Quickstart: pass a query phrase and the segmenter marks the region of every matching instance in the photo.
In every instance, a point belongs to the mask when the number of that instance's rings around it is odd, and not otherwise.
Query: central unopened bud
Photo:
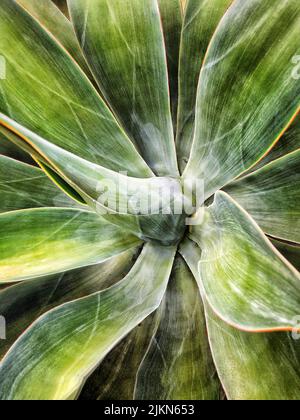
[[[99,184],[98,192],[97,209],[99,213],[104,214],[108,212],[110,217],[114,218],[113,222],[118,224],[122,218],[122,226],[131,230],[144,240],[151,241],[155,241],[167,246],[180,242],[191,219],[190,216],[194,214],[196,210],[194,203],[195,197],[192,190],[194,183],[188,182],[186,189],[180,179],[167,177],[156,177],[144,179],[131,178],[126,176],[119,175],[116,184],[114,179],[102,180]]]

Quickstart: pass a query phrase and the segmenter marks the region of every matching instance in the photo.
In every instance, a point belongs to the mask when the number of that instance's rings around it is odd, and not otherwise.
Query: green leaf
[[[184,174],[185,178],[203,179],[205,184],[205,198],[209,198],[216,191],[249,169],[263,157],[282,135],[300,109],[300,84],[294,75],[293,58],[299,53],[300,21],[300,4],[298,0],[277,0],[260,2],[256,0],[237,0],[227,12],[217,30],[210,45],[200,77],[197,101],[195,135],[190,159]]]
[[[108,223],[96,214],[74,209],[66,209],[47,208],[43,209],[32,209],[0,214],[0,235],[1,239],[0,248],[0,283],[12,282],[60,272],[79,267],[99,263],[131,247],[137,246],[140,242],[137,238]]]
[[[4,156],[0,155],[0,194],[1,198],[0,205],[0,213],[16,210],[29,208],[48,207],[76,207],[76,203],[70,199],[64,194],[60,192],[41,170],[33,166],[22,163]]]
[[[137,146],[143,157],[156,174],[162,176],[166,175],[177,176],[178,172],[170,107],[166,54],[158,5],[157,0],[116,0],[112,1],[94,0],[68,0],[70,12],[81,47],[104,96],[119,119]]]
[[[155,313],[150,315],[140,324],[108,354],[97,370],[89,377],[80,395],[79,400],[133,400],[136,382],[137,373],[150,344],[151,340],[157,329],[161,311],[159,308]]]
[[[8,139],[2,131],[2,127],[0,125],[0,155],[6,156],[17,160],[31,164],[33,164],[34,163],[30,156],[21,149],[15,145],[10,141]]]
[[[274,237],[294,242],[300,243],[300,149],[272,162],[261,169],[229,185],[226,190],[255,220],[260,226],[264,232]]]
[[[168,288],[162,310],[162,315],[158,330],[152,340],[151,344],[138,372],[136,387],[135,398],[139,400],[211,400],[219,399],[220,391],[220,386],[211,356],[207,337],[204,313],[199,291],[196,283],[191,273],[183,260],[179,256],[173,270],[173,274]]]
[[[7,142],[10,142],[13,150],[15,149],[29,154],[27,158],[31,158],[31,162],[39,165],[48,176],[56,185],[59,188],[67,195],[81,205],[83,204],[86,205],[85,201],[79,193],[73,188],[57,173],[49,166],[53,163],[47,161],[47,159],[39,153],[33,143],[15,130],[11,132],[12,128],[8,128],[4,126],[0,126],[0,134],[3,133],[7,140]],[[14,125],[17,125],[23,133],[27,133],[28,130],[26,130],[21,126],[17,124],[4,115],[2,121],[1,116],[1,112],[0,114],[0,124],[8,121]],[[34,135],[35,138],[39,136]]]
[[[171,270],[175,253],[175,248],[155,247],[149,244],[145,248],[133,268],[124,280],[112,287],[89,297],[66,304],[48,313],[39,319],[15,344],[3,360],[0,367],[0,400],[59,400],[73,397],[87,377],[114,346],[159,306],[164,295]]]
[[[299,271],[300,271],[300,249],[299,245],[289,243],[272,239],[272,243],[287,260]]]
[[[116,282],[120,280],[126,275],[133,265],[133,259],[136,249],[127,251],[108,260],[100,264],[54,275],[27,281],[10,287],[5,290],[0,292],[0,314],[6,319],[6,339],[0,341],[0,360],[23,332],[38,318],[43,314],[54,308],[67,302],[87,296],[111,286]]]
[[[26,143],[25,139],[6,125],[8,121],[13,121],[8,117],[0,113],[0,135],[3,136],[4,153],[7,148],[8,152],[2,154],[16,159],[20,156],[20,160],[27,163],[28,159],[30,164],[35,164],[38,157],[41,161],[43,158],[37,151],[32,144]],[[16,151],[18,153],[16,157],[15,155]],[[2,121],[2,115],[4,119]]]
[[[195,113],[197,90],[200,72],[209,43],[218,24],[232,0],[188,0],[186,5],[180,49],[179,96],[178,127],[176,140],[179,159],[179,165],[182,173],[188,161],[192,144],[194,131]]]
[[[182,6],[180,0],[158,0],[159,7],[162,20],[165,44],[167,55],[169,82],[169,86],[171,102],[171,108],[174,130],[175,134],[176,132],[178,97],[178,82],[179,54],[181,37],[182,23]]]
[[[51,168],[45,164],[37,160],[37,162],[42,169],[57,187],[61,189],[62,191],[79,204],[83,204],[86,205],[85,201],[79,193],[73,188],[58,174]]]
[[[95,210],[97,211],[110,222],[127,229],[143,239],[154,239],[169,244],[177,243],[184,231],[184,214],[174,214],[177,203],[182,207],[183,201],[182,188],[179,180],[174,178],[160,177],[154,177],[145,179],[128,177],[122,173],[118,173],[83,159],[47,141],[0,113],[0,120],[10,128],[14,134],[13,141],[33,153],[38,161],[50,165],[57,174],[74,190]],[[68,193],[66,186],[59,179],[59,184]]]
[[[210,343],[215,363],[221,380],[225,389],[227,396],[230,400],[299,400],[300,388],[300,341],[292,337],[290,333],[270,333],[256,334],[243,332],[229,326],[216,316],[207,304],[206,311]]]
[[[204,297],[204,306],[209,336],[210,347],[219,376],[228,398],[232,400],[286,400],[299,398],[300,373],[299,362],[300,341],[292,339],[291,333],[254,333],[244,332],[232,327],[220,319],[211,308]],[[180,251],[195,276],[201,291],[202,287],[198,267],[198,263],[201,258],[201,249],[193,242],[187,239],[180,246]],[[295,323],[295,329],[300,319],[296,318]]]
[[[283,258],[247,213],[234,202],[227,194],[219,192],[216,196],[214,204],[206,210],[202,223],[193,228],[192,238],[203,251],[199,263],[199,273],[204,296],[213,309],[223,320],[239,329],[249,331],[280,331],[293,329],[295,317],[300,313],[300,273]]]
[[[6,64],[6,79],[1,81],[0,96],[0,112],[9,116],[20,124],[59,146],[81,157],[115,170],[127,171],[131,176],[144,177],[151,176],[151,172],[137,152],[135,148],[126,135],[118,125],[114,117],[88,79],[70,56],[41,25],[14,1],[4,0],[0,4],[0,54],[4,57]]]
[[[80,48],[71,23],[58,7],[50,0],[18,0],[16,1],[35,18],[52,34],[71,55],[89,77],[92,81],[93,78]]]
[[[258,170],[258,169],[275,160],[299,149],[300,149],[300,115],[297,116],[287,131],[283,135],[270,152],[253,168],[253,171]]]

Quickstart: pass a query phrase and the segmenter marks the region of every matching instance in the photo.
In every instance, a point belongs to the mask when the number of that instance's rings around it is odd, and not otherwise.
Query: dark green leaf
[[[149,165],[155,173],[161,176],[178,174],[171,114],[167,72],[166,54],[158,5],[157,0],[116,0],[112,1],[94,0],[69,0],[68,4],[76,32],[83,51],[104,96]]]

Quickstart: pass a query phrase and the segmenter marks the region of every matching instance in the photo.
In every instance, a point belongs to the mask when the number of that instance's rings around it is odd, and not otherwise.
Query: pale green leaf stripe
[[[178,175],[177,163],[171,114],[170,109],[166,55],[159,10],[157,0],[116,0],[112,1],[100,0],[68,0],[69,7],[75,30],[82,49],[104,96],[149,165],[157,175]]]
[[[76,37],[71,23],[58,7],[50,0],[16,0],[22,6],[46,28],[55,37],[77,62],[85,73],[92,79],[92,76],[81,50]]]
[[[74,209],[43,208],[45,209],[32,209],[0,214],[0,283],[10,282],[29,279],[35,277],[56,273],[83,266],[99,263],[131,247],[139,245],[139,239],[106,222],[96,214]]]
[[[261,169],[227,186],[226,191],[251,215],[260,226],[264,232],[272,236],[289,241],[300,243],[300,149],[270,163]]]
[[[169,85],[171,104],[171,109],[174,129],[174,133],[176,133],[178,96],[178,82],[179,54],[181,37],[182,23],[182,6],[180,0],[158,0],[159,7],[162,21],[167,58],[169,81]]]
[[[198,287],[191,273],[182,258],[178,257],[174,267],[173,272],[162,309],[162,315],[158,330],[154,337],[138,373],[136,386],[135,399],[140,400],[215,400],[220,398],[220,384],[217,378],[215,368],[210,353],[203,308]]]
[[[13,131],[11,135],[13,140],[26,150],[30,150],[32,154],[37,155],[37,159],[52,165],[53,169],[94,209],[110,222],[127,229],[143,239],[163,240],[168,244],[176,243],[185,228],[183,221],[184,214],[174,215],[174,202],[182,204],[182,189],[179,179],[164,177],[153,177],[145,179],[129,177],[92,163],[54,145],[18,124],[14,121],[0,113],[0,122],[8,126]],[[174,189],[174,195],[170,203],[170,192]],[[161,237],[161,232],[164,232],[164,238]]]
[[[97,370],[89,377],[79,397],[79,400],[133,400],[136,382],[136,378],[138,370],[144,358],[150,344],[151,340],[157,329],[161,313],[161,305],[159,310],[149,316],[140,324],[108,354]]]
[[[284,259],[262,232],[258,226],[242,208],[226,194],[219,192],[216,196],[214,204],[207,209],[201,223],[193,229],[192,238],[200,246],[202,253],[199,263],[199,272],[204,294],[209,303],[217,314],[228,323],[242,330],[252,331],[291,330],[294,325],[294,319],[300,314],[300,273]]]
[[[268,333],[256,334],[240,331],[228,325],[215,315],[208,304],[206,309],[209,337],[214,360],[228,399],[233,400],[299,400],[300,392],[300,341],[293,339],[291,333]]]
[[[91,161],[115,170],[124,170],[133,176],[142,177],[151,176],[151,172],[137,152],[133,145],[117,123],[112,114],[88,79],[67,52],[41,27],[39,23],[14,1],[8,0],[2,0],[0,4],[0,53],[6,61],[6,79],[1,81],[0,92],[0,112],[4,113],[34,132],[71,152]]]
[[[31,280],[14,285],[0,292],[0,314],[6,319],[6,340],[0,340],[0,360],[19,337],[33,322],[43,314],[64,303],[87,296],[111,286],[125,276],[133,266],[136,249],[131,249],[100,264],[95,265],[36,279]]]
[[[176,249],[164,247],[155,247],[149,244],[145,248],[133,268],[124,280],[110,288],[86,298],[63,305],[41,317],[16,343],[11,349],[1,364],[0,371],[0,400],[58,400],[67,399],[73,396],[90,372],[94,370],[99,363],[114,346],[159,306],[164,295],[171,270]]]
[[[41,170],[33,166],[22,163],[4,156],[0,155],[0,213],[16,210],[31,208],[46,207],[78,207],[79,205],[64,194],[55,186]]]
[[[179,69],[179,94],[178,123],[176,140],[178,155],[179,166],[182,172],[188,161],[192,144],[194,131],[195,113],[196,98],[200,72],[209,43],[216,28],[222,17],[233,0],[188,0],[186,6],[181,39]]]
[[[203,179],[205,184],[205,198],[209,197],[216,191],[247,170],[263,157],[285,130],[299,110],[300,100],[300,84],[294,75],[293,58],[299,53],[300,23],[300,2],[296,0],[268,0],[264,1],[252,0],[236,0],[225,15],[211,43],[200,76],[197,101],[195,135],[190,159],[185,172],[185,177]]]

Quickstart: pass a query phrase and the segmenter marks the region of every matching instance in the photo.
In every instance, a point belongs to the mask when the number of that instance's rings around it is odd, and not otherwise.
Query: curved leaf
[[[190,160],[184,174],[186,178],[204,179],[205,185],[205,198],[209,198],[216,191],[249,169],[269,151],[287,128],[300,109],[300,83],[294,76],[293,58],[299,51],[298,40],[300,36],[300,4],[298,0],[245,1],[237,0],[226,13],[210,45],[200,77],[197,102],[195,135]]]
[[[204,307],[209,337],[210,347],[218,373],[226,392],[227,398],[234,400],[287,400],[299,398],[300,372],[298,355],[300,350],[299,341],[293,339],[290,333],[257,333],[244,332],[232,327],[220,319],[213,311],[203,295],[204,301]],[[186,239],[181,246],[180,251],[195,276],[201,291],[202,289],[198,266],[201,257],[201,250],[195,243]],[[295,321],[295,329],[299,320],[298,317]],[[298,338],[295,330],[295,338]]]
[[[179,84],[179,102],[177,136],[176,140],[179,159],[179,165],[182,172],[188,161],[193,140],[197,90],[201,67],[203,63],[208,46],[219,22],[233,0],[188,0],[186,5],[180,49]]]
[[[6,340],[0,340],[0,360],[23,332],[38,318],[43,314],[56,307],[67,302],[87,296],[111,286],[111,285],[120,280],[126,275],[134,263],[133,259],[137,249],[127,251],[108,260],[98,265],[83,268],[47,277],[35,279],[20,283],[0,292],[0,314],[6,319]]]
[[[58,190],[55,186],[41,170],[37,168],[0,155],[0,194],[1,198],[0,205],[0,213],[16,210],[29,208],[48,207],[76,207],[76,203]]]
[[[159,247],[147,245],[131,271],[124,280],[112,287],[89,297],[66,304],[48,313],[37,321],[16,343],[1,363],[0,370],[0,400],[49,400],[66,399],[74,395],[87,376],[116,344],[159,306],[164,295],[171,270],[175,252],[175,248]]]
[[[79,400],[133,400],[136,382],[136,378],[139,367],[143,360],[153,336],[157,329],[161,310],[159,309],[153,314],[149,316],[140,324],[108,354],[104,360],[98,368],[87,381],[80,395]]]
[[[30,151],[35,157],[37,153],[37,160],[44,162],[52,167],[91,207],[97,211],[110,222],[134,232],[138,236],[143,239],[162,240],[162,232],[164,232],[164,242],[168,244],[177,243],[185,228],[184,222],[185,214],[174,214],[177,206],[181,209],[184,202],[181,185],[178,179],[163,177],[153,177],[145,179],[129,177],[122,173],[118,173],[85,160],[52,144],[21,126],[9,118],[0,113],[0,121],[12,130],[13,141]]]
[[[165,46],[163,40],[162,28],[157,0],[116,0],[112,1],[94,0],[68,0],[70,12],[81,47],[104,96],[129,134],[148,164],[157,175],[178,175],[177,165],[169,97]]]
[[[70,21],[51,0],[18,0],[16,1],[43,25],[62,45],[71,55],[81,67],[84,72],[88,75],[90,79],[93,79],[87,64],[81,50],[74,32],[72,25]]]
[[[0,112],[9,116],[34,132],[63,148],[84,158],[112,169],[126,171],[133,176],[142,177],[151,176],[151,172],[137,152],[133,145],[117,123],[112,114],[85,75],[65,50],[41,27],[39,23],[14,1],[4,0],[0,4],[0,54],[4,57],[6,64],[6,79],[1,81],[0,94]]]
[[[140,241],[136,238],[108,223],[95,214],[78,210],[66,209],[46,208],[44,209],[34,209],[5,213],[0,215],[0,283],[12,282],[64,271],[83,266],[99,263],[131,247],[139,245]]]
[[[157,332],[154,337],[138,373],[136,387],[135,398],[139,400],[212,400],[219,399],[220,391],[220,386],[211,356],[207,337],[204,313],[199,291],[194,279],[182,258],[178,257],[173,270],[173,274],[167,291],[162,311],[162,318]]]
[[[247,332],[243,332],[231,327],[215,315],[207,304],[206,311],[210,343],[216,366],[227,395],[230,400],[299,400],[300,390],[300,341],[292,337],[290,333],[273,333],[255,334]]]
[[[241,179],[234,182],[226,187],[226,191],[251,215],[260,226],[264,232],[274,237],[280,238],[289,241],[300,243],[300,149],[272,162],[261,169]]]
[[[277,251],[252,219],[225,193],[217,193],[214,204],[205,212],[203,223],[193,229],[192,239],[199,244],[202,254],[199,263],[199,272],[204,295],[216,313],[228,323],[242,330],[251,331],[273,331],[292,330],[294,326],[294,320],[300,312],[300,274]]]

